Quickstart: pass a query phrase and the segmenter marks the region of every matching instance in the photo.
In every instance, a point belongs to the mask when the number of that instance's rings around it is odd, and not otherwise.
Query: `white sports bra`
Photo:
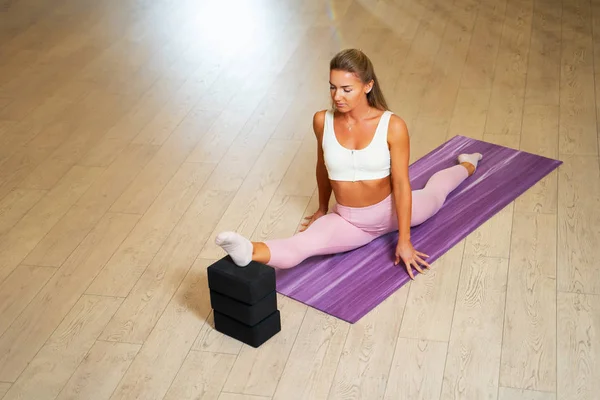
[[[390,175],[391,158],[387,140],[388,126],[392,112],[386,110],[381,117],[372,140],[366,148],[357,150],[353,150],[343,147],[336,138],[334,130],[334,118],[333,111],[327,110],[325,116],[324,130],[322,144],[325,164],[328,172],[329,179],[339,181],[356,181],[380,179]]]

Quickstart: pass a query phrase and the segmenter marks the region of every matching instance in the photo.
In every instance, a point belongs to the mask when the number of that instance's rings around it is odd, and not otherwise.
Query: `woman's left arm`
[[[412,207],[412,190],[410,184],[408,169],[409,165],[410,149],[409,136],[407,127],[404,121],[396,115],[392,115],[390,119],[388,134],[388,143],[390,148],[391,162],[391,178],[393,195],[397,211],[399,235],[399,241],[406,242],[410,242],[410,226]]]
[[[391,176],[393,196],[397,212],[399,236],[395,254],[395,264],[397,265],[401,258],[404,262],[409,276],[414,280],[411,264],[418,271],[422,273],[419,262],[429,269],[429,265],[420,257],[428,257],[428,256],[415,250],[411,244],[410,229],[412,213],[412,189],[410,183],[408,170],[409,168],[410,146],[408,130],[404,121],[395,115],[392,115],[389,125],[388,134],[388,143],[390,148],[391,160]]]

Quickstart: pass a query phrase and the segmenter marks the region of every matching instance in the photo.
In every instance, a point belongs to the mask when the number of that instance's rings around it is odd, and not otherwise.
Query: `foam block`
[[[266,265],[252,261],[247,267],[240,267],[234,264],[230,257],[226,256],[207,268],[209,288],[214,291],[250,305],[255,304],[275,290],[276,286],[276,278],[274,269]]]
[[[256,348],[261,345],[276,334],[281,331],[281,325],[280,312],[277,310],[258,323],[252,326],[244,324],[228,316],[217,311],[214,311],[214,321],[216,330],[224,334]]]
[[[273,291],[255,304],[251,305],[238,301],[230,297],[211,290],[210,292],[211,302],[211,307],[215,310],[247,325],[255,325],[277,310],[277,292]]]

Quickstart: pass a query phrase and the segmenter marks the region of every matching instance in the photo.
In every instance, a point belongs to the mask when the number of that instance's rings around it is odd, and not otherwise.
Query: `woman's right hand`
[[[307,221],[301,224],[303,228],[300,228],[299,232],[302,232],[306,230],[314,221],[323,216],[327,214],[327,212],[320,209],[313,214],[313,215],[305,217],[304,219],[309,221]]]

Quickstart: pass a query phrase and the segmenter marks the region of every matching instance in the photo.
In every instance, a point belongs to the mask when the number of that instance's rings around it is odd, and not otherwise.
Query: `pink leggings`
[[[370,206],[357,208],[344,206],[336,204],[331,212],[313,222],[308,229],[291,237],[283,239],[270,240],[265,242],[270,250],[271,256],[268,265],[276,268],[285,269],[294,267],[307,258],[312,256],[330,254],[348,251],[365,245],[380,236],[398,229],[397,215],[392,194],[380,202]],[[468,170],[461,165],[457,165],[435,173],[429,180],[424,188],[412,191],[412,202],[411,227],[422,223],[437,213],[444,203],[447,195],[468,177]]]

